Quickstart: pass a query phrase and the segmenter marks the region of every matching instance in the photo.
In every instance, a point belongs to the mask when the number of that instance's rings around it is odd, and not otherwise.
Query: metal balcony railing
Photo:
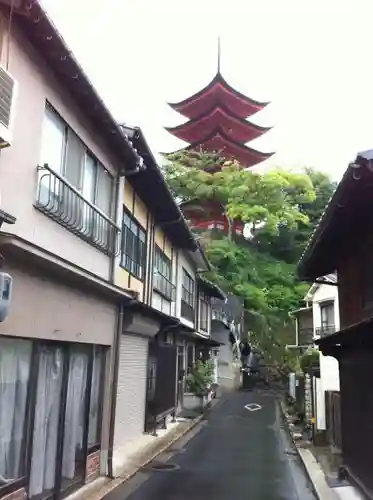
[[[156,269],[155,268],[153,278],[153,289],[159,293],[165,298],[170,301],[174,302],[176,297],[176,287],[170,279],[165,276]]]
[[[315,332],[315,334],[321,337],[323,337],[327,336],[336,332],[336,328],[335,325],[322,325],[324,326],[316,327]]]
[[[61,225],[99,250],[108,255],[115,255],[119,252],[118,237],[120,230],[119,226],[114,222],[98,208],[84,197],[81,193],[59,174],[54,171],[47,165],[38,166],[39,174],[37,196],[35,207]]]

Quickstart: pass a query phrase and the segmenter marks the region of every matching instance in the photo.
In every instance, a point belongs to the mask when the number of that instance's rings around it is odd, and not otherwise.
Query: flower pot
[[[184,410],[193,411],[199,411],[203,409],[204,405],[204,397],[202,396],[197,395],[193,393],[184,393],[183,402],[183,408]]]

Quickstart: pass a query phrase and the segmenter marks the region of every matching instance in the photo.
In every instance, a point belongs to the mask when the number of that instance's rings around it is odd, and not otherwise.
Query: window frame
[[[168,257],[166,253],[155,242],[154,247],[153,277],[153,290],[160,294],[163,298],[169,302],[172,302],[174,299],[175,290],[175,286],[172,280],[172,259]],[[161,277],[161,282],[165,284],[165,289],[167,289],[168,285],[171,289],[170,294],[164,291],[160,287],[155,284],[154,275],[156,274]],[[168,272],[164,274],[165,265]]]
[[[67,183],[80,192],[83,198],[91,203],[112,220],[113,210],[114,176],[110,172],[84,142],[80,137],[53,106],[46,100],[44,115],[49,114],[64,127],[63,148],[61,163],[61,170],[57,171],[53,166],[48,164],[52,171],[62,176]],[[77,186],[69,180],[66,174],[67,170],[67,162],[69,139],[69,130],[73,133],[81,144],[84,151],[80,166],[80,170],[77,177],[79,179]],[[101,171],[110,177],[110,191],[108,194],[110,200],[108,213],[99,207],[98,203],[99,181],[99,171]],[[85,164],[87,156],[93,160],[95,168],[94,183],[94,200],[92,201],[83,194],[84,188]],[[43,136],[42,137],[41,148],[42,151],[43,145]]]
[[[208,333],[209,329],[209,308],[211,303],[210,298],[205,292],[201,291],[200,290],[199,297],[199,310],[198,314],[199,318],[199,328],[205,332]],[[204,319],[203,314],[203,308],[206,315]],[[204,326],[204,322],[205,320],[205,324]],[[206,326],[206,328],[203,327]]]
[[[195,281],[188,271],[183,267],[182,270],[182,297],[181,297],[184,302],[194,310],[195,308]],[[186,282],[185,279],[189,280],[188,281],[188,286],[186,286]]]
[[[124,204],[123,207],[121,229],[120,265],[121,269],[122,268],[132,276],[141,282],[144,282],[146,275],[147,248],[148,236],[146,230]],[[134,234],[130,226],[124,224],[125,216],[129,217],[130,224],[134,223],[137,227],[136,240],[136,248],[135,255],[140,255],[140,243],[143,243],[143,249],[142,262],[136,261],[132,256],[125,252],[126,236],[129,230]],[[131,264],[133,264],[143,271],[141,274],[132,271]],[[140,230],[144,235],[144,242],[139,238]],[[126,259],[130,259],[130,265],[126,265]]]
[[[36,391],[34,390],[36,386],[38,372],[35,361],[36,357],[36,348],[35,343],[32,339],[21,337],[14,337],[3,335],[2,337],[9,340],[18,341],[26,341],[31,344],[30,363],[30,368],[27,386],[27,390],[25,406],[25,417],[23,425],[23,435],[21,448],[22,450],[21,456],[23,456],[22,462],[22,476],[0,486],[0,497],[10,494],[21,488],[27,488],[29,480],[32,450],[32,441],[34,422],[34,418],[36,402]]]
[[[23,476],[0,487],[0,498],[6,495],[11,494],[21,488],[27,489],[30,481],[34,428],[34,423],[36,408],[37,388],[40,359],[41,347],[47,345],[63,348],[64,354],[63,382],[65,389],[61,388],[61,397],[65,399],[62,405],[66,403],[67,393],[68,366],[70,361],[72,347],[80,343],[63,341],[55,341],[44,339],[32,339],[25,337],[16,337],[4,334],[2,338],[31,342],[30,370],[27,391],[23,440],[22,448],[24,452],[23,467]],[[103,396],[105,388],[105,379],[107,356],[107,346],[99,344],[86,344],[89,359],[87,364],[90,371],[87,378],[86,385],[88,392],[85,407],[85,415],[86,421],[83,438],[83,443],[85,455],[85,463],[90,454],[101,449],[103,409]],[[90,407],[93,373],[93,357],[95,348],[100,349],[101,365],[98,416],[98,430],[96,444],[88,447]],[[84,484],[86,477],[86,471],[84,466],[84,481],[75,481],[64,490],[59,490],[62,471],[62,465],[56,473],[56,481],[52,491],[52,495],[65,496],[75,491]],[[63,450],[61,446],[56,452],[56,463],[62,459]],[[63,428],[66,416],[60,417],[58,432]],[[63,433],[58,435],[58,439],[62,439]]]

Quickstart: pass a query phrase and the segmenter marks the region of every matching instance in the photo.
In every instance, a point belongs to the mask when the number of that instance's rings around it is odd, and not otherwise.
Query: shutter
[[[14,80],[5,69],[0,66],[0,122],[5,128],[9,128],[11,116],[11,112],[13,96],[14,88]]]
[[[114,445],[117,450],[142,435],[144,431],[145,419],[146,391],[148,348],[148,340],[134,335],[125,334],[121,336],[119,359],[118,381],[115,423]]]

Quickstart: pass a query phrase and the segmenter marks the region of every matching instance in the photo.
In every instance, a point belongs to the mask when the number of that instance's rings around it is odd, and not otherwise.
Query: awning
[[[315,341],[315,344],[318,345],[323,354],[333,356],[337,358],[343,355],[347,350],[349,351],[357,349],[373,349],[373,318],[368,318],[335,333],[321,338]]]

